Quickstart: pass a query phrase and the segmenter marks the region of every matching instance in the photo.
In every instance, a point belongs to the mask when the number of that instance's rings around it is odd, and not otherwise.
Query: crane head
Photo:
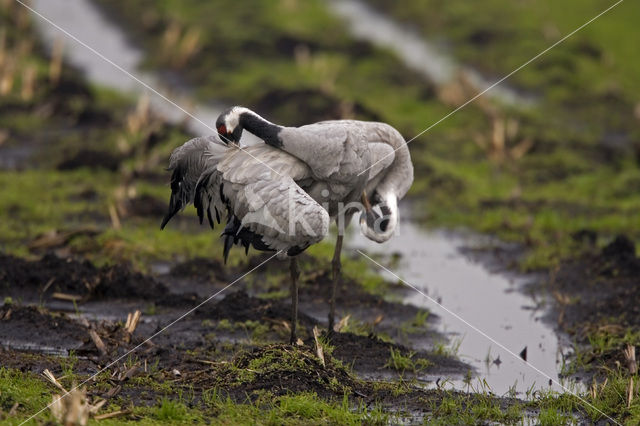
[[[397,197],[392,193],[388,193],[376,198],[380,198],[380,202],[376,204],[383,215],[378,214],[371,205],[365,193],[362,196],[362,201],[364,208],[361,214],[360,221],[361,230],[367,238],[380,243],[384,242],[391,238],[395,232],[398,222],[398,216]]]
[[[239,123],[239,119],[238,114],[235,108],[232,108],[220,114],[216,121],[216,127],[218,135],[223,142],[228,145],[230,143],[235,145],[239,145],[243,130]]]

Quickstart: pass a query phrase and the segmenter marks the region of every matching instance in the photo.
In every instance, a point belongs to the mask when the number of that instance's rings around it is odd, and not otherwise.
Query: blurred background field
[[[506,105],[485,96],[437,125],[410,144],[418,178],[411,194],[414,202],[426,205],[424,221],[433,225],[468,226],[528,245],[532,250],[524,268],[546,267],[572,251],[570,234],[587,228],[601,233],[604,241],[620,232],[637,236],[638,204],[635,188],[638,180],[637,55],[633,55],[633,12],[613,11],[514,75],[505,84],[533,101]],[[410,139],[477,93],[479,89],[470,85],[465,73],[452,75],[448,83],[436,85],[408,67],[390,51],[350,37],[348,27],[322,2],[273,1],[242,5],[219,2],[114,2],[103,2],[104,9],[145,49],[145,66],[160,71],[170,81],[190,88],[199,101],[246,105],[274,121],[291,126],[335,117],[348,117],[389,122]],[[126,101],[96,88],[91,96],[64,85],[74,77],[65,74],[62,84],[46,88],[47,62],[32,57],[39,41],[16,40],[5,30],[5,56],[22,52],[4,63],[4,86],[13,88],[3,102],[18,102],[22,108],[4,113],[5,133],[25,135],[59,120],[46,115],[66,113],[66,118],[99,122],[89,129],[55,129],[48,138],[65,140],[61,143],[38,142],[37,155],[47,167],[64,167],[61,151],[70,156],[89,149],[111,152],[104,165],[118,169],[121,158],[147,155],[145,137],[164,145],[150,158],[139,158],[135,167],[143,169],[145,160],[160,164],[179,139],[162,134],[161,124],[144,122],[130,126],[108,126],[127,120]],[[608,6],[606,2],[580,2],[562,7],[528,1],[504,7],[501,1],[477,6],[434,2],[403,3],[395,8],[389,3],[371,3],[405,24],[408,30],[422,34],[444,53],[474,68],[490,81],[508,73]],[[55,91],[71,91],[63,112],[56,103]],[[24,147],[5,148],[5,156],[18,155]],[[624,9],[635,9],[636,4],[624,4]],[[225,9],[225,19],[214,18]],[[21,164],[33,166],[34,158]]]

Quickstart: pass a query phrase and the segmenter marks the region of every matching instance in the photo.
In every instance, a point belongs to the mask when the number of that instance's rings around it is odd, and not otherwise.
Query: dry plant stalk
[[[162,43],[164,52],[169,52],[173,50],[176,46],[180,38],[181,30],[181,26],[175,21],[170,23],[163,36]]]
[[[131,180],[129,172],[123,171],[122,173],[124,182],[115,188],[113,192],[114,202],[114,211],[118,219],[118,225],[120,222],[119,217],[126,217],[128,214],[128,207],[127,209],[129,194],[129,187],[127,182]]]
[[[355,106],[353,102],[352,101],[342,100],[339,105],[339,114],[341,119],[354,119],[355,117]]]
[[[129,409],[124,409],[126,410],[120,410],[95,416],[93,418],[96,420],[102,420],[109,419],[126,415],[130,414],[133,412]]]
[[[128,313],[127,318],[124,328],[127,334],[124,340],[128,343],[130,341],[131,337],[137,326],[141,317],[141,311],[137,310],[133,313]]]
[[[607,325],[602,325],[597,327],[596,330],[597,332],[609,334],[621,334],[624,330],[624,329],[621,325],[617,324],[605,324]]]
[[[66,389],[65,389],[50,371],[51,370],[45,369],[42,374],[49,381],[55,386],[62,391],[62,392],[67,393]]]
[[[146,94],[139,98],[135,111],[134,111],[127,116],[127,126],[129,133],[133,134],[137,134],[142,130],[149,124],[150,120],[150,105],[149,96]]]
[[[519,124],[516,120],[508,119],[485,97],[474,98],[474,104],[481,110],[491,123],[490,135],[479,134],[475,136],[474,141],[478,146],[486,152],[488,158],[494,163],[501,164],[508,160],[516,161],[522,158],[534,145],[533,140],[527,138],[517,141],[518,137]],[[455,79],[438,87],[437,92],[438,98],[444,103],[456,107],[461,106],[480,93],[466,72],[460,72]]]
[[[634,394],[634,384],[633,377],[630,377],[629,382],[627,394],[627,408],[630,408],[633,400]]]
[[[201,31],[197,28],[192,28],[187,30],[183,37],[177,50],[177,53],[173,61],[173,65],[178,68],[184,67],[189,60],[199,51],[200,47]]]
[[[62,71],[64,42],[62,38],[56,38],[53,45],[49,67],[49,77],[51,84],[55,86],[59,83]]]
[[[15,417],[17,414],[17,409],[19,408],[20,404],[19,402],[15,402],[9,411],[8,414],[9,417]]]
[[[91,415],[95,415],[106,403],[106,399],[101,399],[99,400],[93,404],[89,404],[89,412]]]
[[[319,334],[317,326],[314,326],[313,330],[313,334],[315,342],[316,348],[316,353],[323,367],[325,367],[325,361],[323,348],[319,341]]]
[[[534,144],[532,139],[526,138],[521,141],[520,143],[512,148],[510,153],[512,158],[515,160],[522,158],[526,153],[530,151]]]
[[[15,9],[15,16],[16,24],[19,30],[26,30],[30,23],[30,13],[27,9],[23,7],[18,7],[20,8]]]
[[[638,371],[638,366],[636,360],[636,353],[635,346],[631,345],[632,344],[627,344],[623,352],[625,360],[626,360],[627,366],[631,375],[635,375]]]
[[[25,101],[31,101],[33,97],[35,90],[35,86],[37,71],[34,65],[28,65],[25,70],[22,81],[21,94],[21,98]]]
[[[29,38],[25,38],[21,40],[20,39],[17,50],[19,56],[22,58],[28,57],[32,51],[34,42],[33,43],[33,39]]]
[[[569,295],[560,292],[556,290],[552,290],[552,294],[554,298],[560,305],[565,306],[570,304],[571,303],[571,299]]]
[[[334,327],[334,331],[339,332],[348,325],[349,320],[351,315],[349,314],[348,314],[339,321]]]
[[[12,90],[14,85],[15,75],[15,65],[13,60],[7,59],[4,64],[0,78],[0,95],[4,96],[9,94]]]
[[[86,395],[86,388],[78,389],[74,383],[72,389],[69,393],[49,370],[46,368],[42,374],[46,379],[63,392],[63,395],[55,394],[52,397],[52,403],[50,407],[53,416],[57,422],[66,426],[78,425],[83,426],[87,424],[89,413],[93,410],[97,411],[104,403],[104,401],[93,407],[88,403]]]
[[[105,356],[107,355],[107,351],[106,347],[104,343],[100,337],[96,332],[95,330],[89,330],[89,334],[91,338],[98,350],[101,356]]]
[[[115,207],[111,202],[108,207],[110,218],[112,223],[112,227],[117,230],[121,229],[121,224],[120,219]]]
[[[496,112],[491,118],[492,122],[491,137],[480,134],[475,136],[474,141],[479,147],[485,151],[489,160],[497,164],[502,164],[507,160],[517,161],[523,157],[530,151],[534,144],[530,138],[525,138],[516,143],[519,125],[517,121],[505,119]]]
[[[381,323],[384,318],[384,316],[385,315],[381,314],[374,319],[373,324],[372,322],[373,327],[377,326],[380,322]]]
[[[86,388],[78,389],[74,387],[68,395],[62,395],[54,394],[50,408],[53,416],[57,422],[66,426],[85,426],[88,421],[90,411],[90,407],[87,401],[86,392]]]
[[[2,69],[7,57],[6,42],[6,28],[1,28],[0,31],[0,70]]]
[[[608,378],[605,378],[604,382],[600,385],[594,380],[590,389],[589,390],[590,396],[594,399],[598,398],[600,394],[604,391],[608,382]]]
[[[472,99],[480,93],[468,73],[460,70],[452,80],[441,85],[436,88],[438,98],[445,104],[455,107],[459,107],[465,103]],[[497,110],[489,101],[486,97],[479,97],[474,100],[475,105],[481,109],[488,117],[495,117],[497,114]]]
[[[54,292],[51,297],[60,300],[68,301],[73,302],[78,302],[82,300],[82,296],[71,294],[58,292]]]
[[[501,118],[494,117],[492,123],[492,132],[491,143],[489,149],[489,157],[493,159],[493,161],[500,163],[504,161],[505,157],[506,133],[505,135],[506,127],[505,120]]]
[[[125,136],[119,136],[116,144],[119,151],[123,154],[128,154],[131,150],[131,145]]]
[[[308,67],[310,63],[311,59],[311,53],[309,47],[305,44],[297,44],[294,49],[294,58],[297,66],[301,68],[304,67]]]
[[[133,313],[134,314],[130,313],[128,314],[126,323],[125,324],[125,330],[130,334],[132,334],[135,330],[137,326],[141,316],[141,311],[137,310]]]

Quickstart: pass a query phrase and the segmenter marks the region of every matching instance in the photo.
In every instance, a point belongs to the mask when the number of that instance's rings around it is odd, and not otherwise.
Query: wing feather
[[[225,239],[224,250],[225,260],[232,245],[237,244],[243,245],[247,251],[250,245],[259,250],[282,250],[296,254],[324,238],[328,232],[329,218],[327,211],[315,201],[296,183],[296,178],[303,181],[311,176],[310,168],[298,159],[285,152],[269,146],[258,145],[227,153],[223,159],[203,172],[196,186],[194,204],[201,219],[211,210],[226,210],[228,214],[227,225],[223,233]]]
[[[202,173],[206,170],[214,167],[228,152],[229,148],[215,136],[193,138],[174,150],[171,155],[168,170],[172,172],[171,183],[171,194],[168,211],[162,222],[161,226],[162,230],[171,218],[189,204],[194,202],[195,190]]]

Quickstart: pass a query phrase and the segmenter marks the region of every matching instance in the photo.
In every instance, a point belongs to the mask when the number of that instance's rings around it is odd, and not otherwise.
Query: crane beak
[[[240,144],[239,143],[235,141],[232,134],[230,133],[218,133],[220,140],[228,146],[237,146]]]
[[[372,207],[369,201],[365,191],[362,192],[361,200],[366,212],[370,212],[372,209]]]
[[[379,215],[373,210],[371,205],[365,192],[363,191],[361,198],[362,203],[365,209],[363,213],[360,218],[361,223],[366,222],[367,226],[373,229],[375,222],[379,219]]]
[[[232,133],[228,133],[227,136],[229,143],[229,145],[239,148],[240,146],[240,141],[235,139]]]

